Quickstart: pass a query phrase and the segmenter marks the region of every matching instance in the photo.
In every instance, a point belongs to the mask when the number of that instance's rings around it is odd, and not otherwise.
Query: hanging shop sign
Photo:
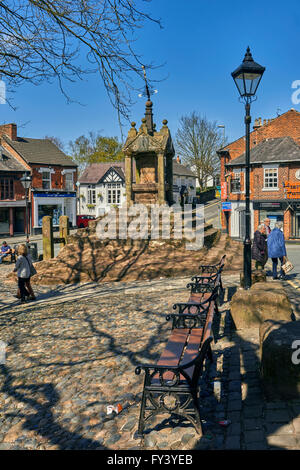
[[[227,192],[227,182],[222,182],[221,185],[221,199],[226,199],[228,195]]]

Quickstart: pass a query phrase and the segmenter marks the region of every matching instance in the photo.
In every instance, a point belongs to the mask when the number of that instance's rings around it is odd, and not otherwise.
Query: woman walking
[[[268,258],[268,252],[266,238],[266,229],[264,224],[260,224],[254,234],[254,239],[252,247],[252,259],[256,260],[255,267],[257,269],[264,269],[264,266]]]
[[[15,265],[14,272],[17,272],[18,280],[18,286],[20,294],[21,303],[25,303],[25,297],[28,296],[28,292],[30,295],[30,299],[35,301],[35,296],[30,283],[30,279],[33,267],[32,261],[30,256],[28,253],[26,245],[22,244],[18,246],[18,258]]]
[[[280,274],[280,278],[285,278],[285,274],[283,270],[282,271],[282,266],[285,262],[287,253],[286,254],[286,249],[284,235],[282,231],[283,223],[281,222],[277,222],[274,229],[273,229],[268,237],[267,241],[268,249],[268,256],[272,259],[273,267],[272,271],[273,279],[278,279],[277,272],[278,259],[280,260],[281,264]]]

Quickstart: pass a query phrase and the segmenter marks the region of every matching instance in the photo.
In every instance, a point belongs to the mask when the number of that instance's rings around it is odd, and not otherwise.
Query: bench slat
[[[179,364],[186,341],[187,337],[189,333],[189,329],[182,329],[178,330],[173,330],[166,346],[166,347],[156,365],[163,365],[176,366]],[[165,380],[173,380],[174,374],[170,371],[166,371],[163,376]],[[157,373],[153,378],[152,383],[154,384],[159,382],[158,375]]]
[[[180,364],[180,365],[184,365],[191,361],[195,358],[199,351],[199,346],[201,346],[201,340],[203,332],[203,328],[196,328],[191,331],[191,332],[187,346],[185,350],[184,355]],[[194,370],[194,366],[192,366],[185,370],[185,371],[191,378]],[[184,376],[181,376],[181,379],[184,380]]]
[[[165,349],[162,354],[157,364],[160,365],[168,365],[175,366],[179,363],[185,344],[187,336],[189,332],[189,329],[182,329],[178,330],[173,330],[167,344]]]

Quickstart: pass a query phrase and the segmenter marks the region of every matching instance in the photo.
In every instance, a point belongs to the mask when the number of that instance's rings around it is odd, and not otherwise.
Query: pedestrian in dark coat
[[[268,256],[272,259],[273,267],[273,279],[278,279],[277,272],[278,259],[280,260],[281,264],[280,277],[284,278],[285,274],[282,268],[282,264],[284,264],[286,260],[286,249],[284,235],[282,231],[283,223],[281,222],[277,222],[274,229],[273,229],[268,237],[267,241],[268,249]]]
[[[265,224],[260,224],[254,234],[254,239],[252,247],[252,259],[256,260],[255,267],[257,269],[264,269],[264,266],[268,258],[267,244],[266,237],[266,229],[264,225]]]

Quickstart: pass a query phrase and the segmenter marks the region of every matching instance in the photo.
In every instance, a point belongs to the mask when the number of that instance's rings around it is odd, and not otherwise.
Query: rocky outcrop
[[[289,322],[279,321],[269,321],[263,322],[260,328],[261,369],[261,375],[264,392],[267,398],[271,400],[278,399],[291,399],[300,398],[300,321]]]
[[[237,329],[253,327],[258,326],[266,320],[279,320],[290,321],[292,312],[291,304],[285,291],[280,282],[270,281],[268,282],[259,282],[254,284],[249,290],[239,289],[237,291],[232,298],[231,305],[231,315]]]
[[[172,232],[170,239],[148,239],[144,240],[120,239],[99,239],[96,232],[97,221],[91,221],[88,228],[80,229],[74,234],[68,237],[68,244],[62,248],[56,258],[35,263],[37,273],[32,279],[32,283],[52,285],[94,281],[98,282],[115,281],[127,281],[149,279],[154,279],[160,277],[173,277],[193,275],[198,272],[199,264],[217,264],[225,252],[227,256],[225,269],[241,270],[241,246],[239,242],[231,241],[210,225],[206,224],[204,234],[204,245],[202,249],[194,251],[188,250],[185,239],[180,240],[174,239]],[[12,280],[14,276],[9,274],[8,280]]]

